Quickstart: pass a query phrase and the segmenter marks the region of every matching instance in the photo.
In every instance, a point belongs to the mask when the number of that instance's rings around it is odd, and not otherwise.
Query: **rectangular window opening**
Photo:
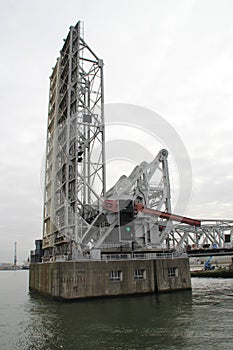
[[[178,277],[178,268],[176,267],[169,267],[168,270],[168,277]]]
[[[136,269],[134,272],[134,278],[137,279],[145,279],[146,277],[146,273],[145,269]]]
[[[122,272],[119,270],[114,270],[116,271],[111,271],[110,274],[110,280],[113,281],[122,281]]]

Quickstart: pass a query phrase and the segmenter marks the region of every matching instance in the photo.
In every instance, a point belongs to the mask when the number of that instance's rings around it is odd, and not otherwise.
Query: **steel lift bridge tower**
[[[82,259],[86,257],[100,258],[102,250],[112,248],[118,249],[128,245],[140,250],[176,246],[181,246],[187,242],[187,237],[193,237],[200,226],[200,221],[181,217],[171,213],[170,190],[167,158],[168,152],[162,149],[151,163],[144,162],[137,166],[128,177],[122,176],[112,188],[106,192],[105,156],[104,102],[103,79],[103,62],[84,41],[83,28],[82,22],[78,22],[75,27],[71,27],[60,53],[50,79],[45,178],[43,235],[43,261],[61,261]]]
[[[71,27],[60,54],[50,79],[50,86],[48,122],[45,180],[44,215],[43,241],[44,257],[59,256],[74,257],[76,251],[80,250],[82,238],[92,224],[93,220],[99,213],[100,198],[104,197],[105,193],[104,136],[103,93],[103,63],[83,40],[83,24],[79,21],[75,27]]]

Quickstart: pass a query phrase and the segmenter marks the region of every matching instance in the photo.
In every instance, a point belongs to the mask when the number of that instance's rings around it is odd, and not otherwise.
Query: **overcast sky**
[[[151,109],[164,118],[175,129],[186,148],[191,162],[193,187],[189,209],[186,214],[198,218],[233,218],[233,115],[233,0],[145,0],[119,1],[57,0],[0,0],[0,32],[1,40],[0,73],[0,115],[1,119],[0,138],[1,165],[0,208],[0,261],[12,261],[14,240],[18,242],[18,257],[20,261],[27,258],[29,250],[33,249],[34,239],[42,237],[42,211],[41,174],[46,138],[46,129],[49,83],[49,77],[70,26],[82,19],[85,23],[85,40],[104,61],[105,95],[105,103],[125,103],[134,104]]]

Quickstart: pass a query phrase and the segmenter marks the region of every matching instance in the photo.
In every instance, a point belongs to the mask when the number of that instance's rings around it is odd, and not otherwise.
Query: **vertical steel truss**
[[[103,61],[97,57],[84,40],[82,22],[78,22],[75,27],[71,27],[57,62],[50,79],[50,92],[48,118],[45,185],[43,245],[45,256],[50,257],[55,255],[68,257],[72,256],[72,245],[80,243],[87,229],[98,214],[100,197],[105,196],[105,167],[104,120],[103,105],[104,101],[103,90]]]

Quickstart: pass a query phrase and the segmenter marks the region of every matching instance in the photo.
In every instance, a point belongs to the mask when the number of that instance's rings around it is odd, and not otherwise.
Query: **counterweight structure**
[[[130,247],[132,252],[136,250],[143,252],[161,249],[174,249],[182,251],[185,246],[197,246],[208,244],[217,246],[232,245],[233,221],[204,222],[172,214],[168,165],[167,158],[169,153],[164,149],[159,151],[156,157],[150,163],[144,162],[134,168],[129,176],[122,175],[117,182],[110,190],[106,191],[105,160],[104,100],[103,91],[103,62],[84,41],[82,22],[78,22],[75,27],[71,27],[60,54],[50,79],[50,86],[45,177],[43,244],[43,261],[56,261],[77,260],[87,258],[101,259],[103,250],[114,249],[120,251],[125,247]]]

